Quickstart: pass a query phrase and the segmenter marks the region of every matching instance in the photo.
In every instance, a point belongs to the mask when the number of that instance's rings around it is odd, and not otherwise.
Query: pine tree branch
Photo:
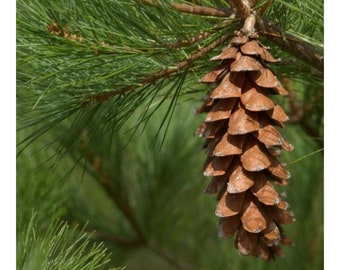
[[[267,39],[281,47],[285,51],[287,51],[297,58],[314,67],[323,73],[323,55],[313,46],[289,34],[282,35],[282,32],[280,28],[265,17],[257,22],[257,30],[260,34],[264,35]],[[219,9],[204,7],[196,5],[191,5],[171,3],[171,7],[181,12],[194,14],[207,16],[226,17],[232,17],[234,13],[233,9]],[[246,5],[244,0],[242,1],[237,0],[233,1],[239,11],[241,17],[244,19],[246,14],[250,15],[249,5]],[[156,2],[149,0],[142,0],[142,2],[151,5],[156,5]],[[254,6],[255,3],[250,3],[250,7]],[[205,12],[199,12],[203,10]],[[250,1],[254,2],[258,1]]]
[[[308,43],[298,39],[292,35],[287,33],[283,37],[281,29],[278,26],[271,22],[266,18],[264,18],[258,22],[257,27],[258,32],[265,36],[267,39],[281,47],[284,50],[292,54],[297,58],[310,65],[322,72],[323,72],[323,62],[324,58],[322,54],[313,46]]]
[[[101,94],[95,95],[89,98],[89,100],[82,103],[82,106],[86,106],[91,105],[95,103],[108,100],[113,97],[119,95],[125,94],[125,93],[134,91],[138,88],[143,87],[149,84],[154,84],[160,79],[167,78],[172,75],[177,73],[185,68],[189,66],[195,61],[200,58],[204,56],[209,52],[218,46],[224,43],[231,35],[224,35],[217,40],[213,42],[208,46],[203,48],[196,52],[189,55],[186,60],[181,61],[176,64],[174,68],[169,68],[158,71],[150,75],[145,78],[137,85],[132,85],[126,86],[118,90]]]

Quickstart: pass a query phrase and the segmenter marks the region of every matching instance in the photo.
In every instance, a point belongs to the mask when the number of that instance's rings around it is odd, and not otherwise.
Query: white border
[[[1,171],[2,175],[1,180],[0,197],[1,217],[1,229],[3,241],[0,241],[1,268],[12,269],[16,269],[16,172],[16,101],[15,103],[16,91],[15,77],[16,69],[16,1],[8,1],[2,5],[0,17],[1,33],[1,48],[0,46],[1,58],[0,70],[1,78],[1,104],[0,108],[1,122],[1,136],[0,140],[1,158]]]

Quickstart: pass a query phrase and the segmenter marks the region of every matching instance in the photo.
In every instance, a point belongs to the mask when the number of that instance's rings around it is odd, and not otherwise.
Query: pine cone
[[[206,189],[206,193],[218,193],[218,202],[215,214],[219,217],[219,236],[230,239],[236,232],[235,245],[242,255],[251,255],[268,260],[272,259],[276,255],[284,255],[278,244],[290,245],[291,241],[283,234],[282,224],[287,224],[294,220],[293,214],[287,211],[288,205],[284,197],[275,190],[271,182],[286,186],[290,174],[285,167],[277,158],[280,148],[290,152],[294,147],[285,141],[275,127],[283,127],[283,122],[287,121],[288,117],[282,108],[269,97],[274,94],[287,95],[287,91],[282,86],[272,71],[266,66],[266,62],[277,62],[257,39],[240,34],[232,39],[229,45],[223,49],[221,54],[211,59],[221,62],[202,78],[201,83],[218,83],[217,87],[211,90],[201,107],[197,109],[197,113],[207,113],[205,120],[196,132],[207,140],[204,146],[207,150],[208,156],[204,165],[204,175],[213,178]]]

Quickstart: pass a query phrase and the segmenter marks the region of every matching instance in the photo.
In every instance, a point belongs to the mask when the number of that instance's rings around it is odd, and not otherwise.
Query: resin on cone
[[[273,63],[277,61],[257,39],[238,32],[227,47],[218,55],[211,59],[219,62],[200,82],[214,85],[204,103],[197,109],[197,113],[207,113],[205,120],[197,130],[198,135],[206,138],[207,158],[203,168],[205,176],[212,177],[211,181],[205,191],[209,193],[217,193],[218,202],[215,213],[219,218],[219,236],[229,238],[236,234],[235,241],[235,246],[242,255],[251,255],[268,260],[273,259],[275,255],[284,256],[279,244],[289,245],[293,244],[283,233],[282,225],[294,221],[293,214],[287,210],[288,205],[283,196],[274,189],[275,184],[286,185],[290,175],[286,168],[277,158],[277,149],[291,151],[294,147],[284,140],[278,130],[288,118],[283,109],[271,99],[271,95],[284,95],[288,94],[275,75],[265,63]]]

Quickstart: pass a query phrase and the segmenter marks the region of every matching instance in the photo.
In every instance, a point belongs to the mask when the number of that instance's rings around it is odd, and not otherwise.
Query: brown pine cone
[[[204,175],[213,178],[206,189],[206,193],[218,193],[218,202],[215,214],[219,217],[219,236],[230,239],[236,232],[235,246],[242,255],[251,255],[268,260],[272,259],[276,255],[282,256],[283,252],[279,246],[280,243],[290,245],[291,241],[283,234],[282,224],[287,224],[294,220],[293,214],[287,211],[288,205],[284,198],[274,188],[271,182],[282,185],[286,185],[290,174],[282,163],[277,160],[277,149],[292,150],[293,146],[283,139],[276,127],[283,127],[283,122],[287,121],[288,117],[282,108],[271,99],[269,95],[287,95],[287,91],[282,86],[272,71],[266,66],[266,62],[277,62],[258,40],[244,35],[234,36],[229,45],[218,55],[211,59],[221,62],[202,78],[201,82],[210,84],[214,83],[219,85],[211,90],[207,98],[196,113],[207,113],[205,120],[196,132],[207,140],[204,146],[207,150],[208,154],[204,167]]]

